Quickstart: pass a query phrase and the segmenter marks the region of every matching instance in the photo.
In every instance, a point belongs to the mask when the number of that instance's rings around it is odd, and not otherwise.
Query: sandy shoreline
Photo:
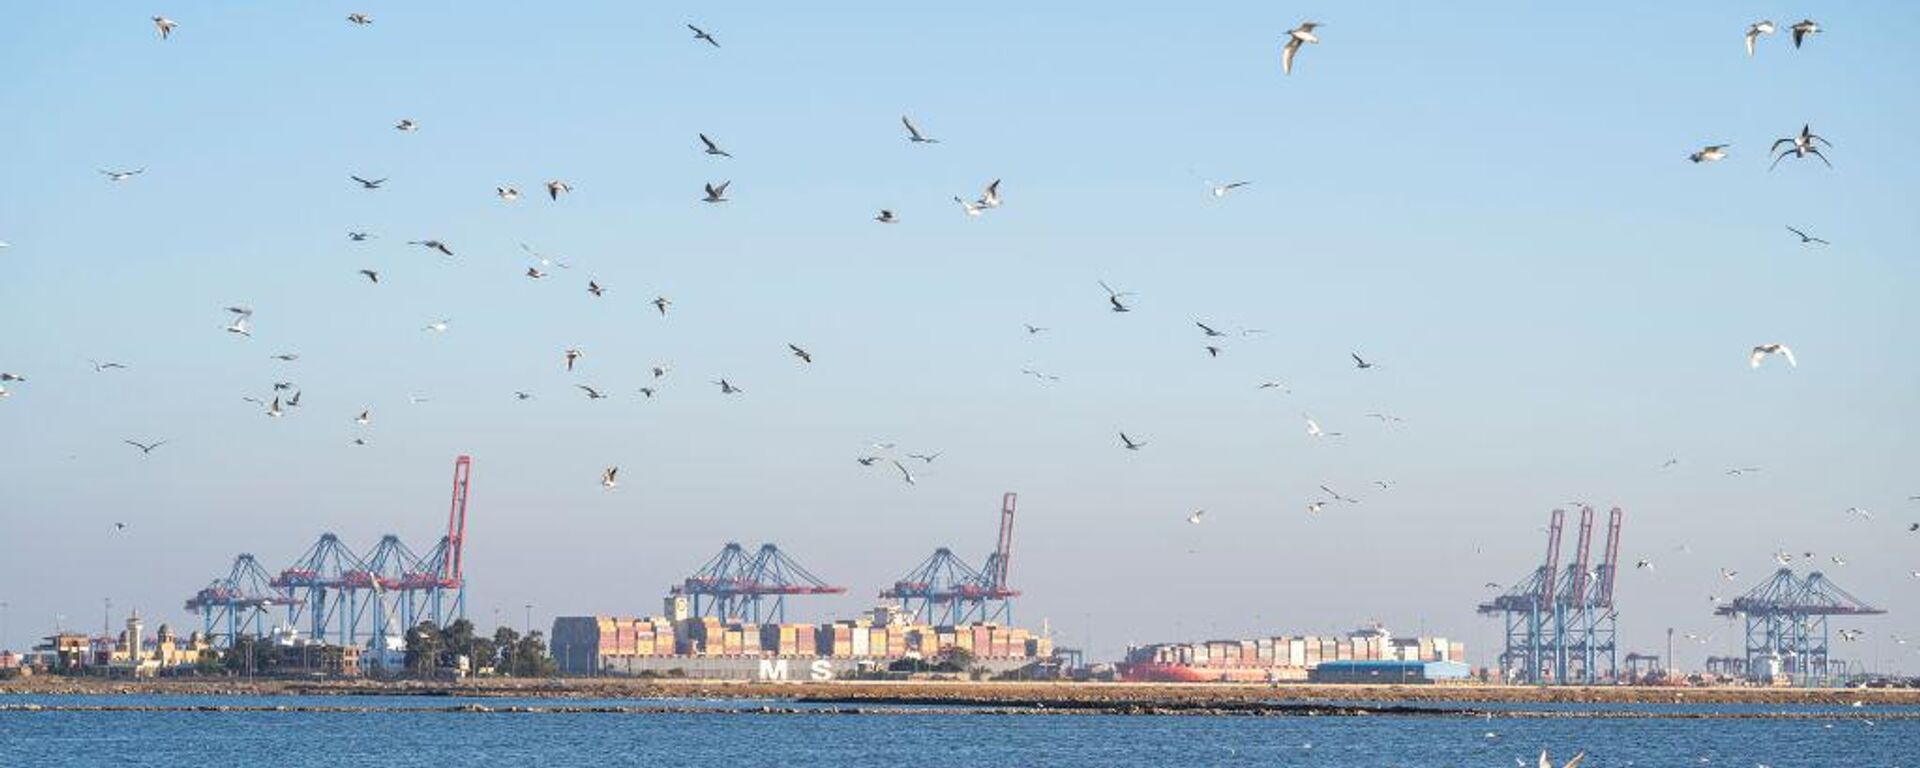
[[[1036,706],[1097,709],[1226,707],[1275,701],[1302,702],[1363,701],[1397,703],[1522,703],[1634,704],[1667,703],[1811,705],[1920,705],[1920,689],[1840,689],[1479,686],[1154,684],[1037,682],[853,681],[770,683],[602,678],[582,679],[435,681],[181,679],[135,681],[41,677],[0,682],[0,694],[75,695],[336,696],[387,695],[580,699],[675,699],[792,700],[860,705],[921,704]]]

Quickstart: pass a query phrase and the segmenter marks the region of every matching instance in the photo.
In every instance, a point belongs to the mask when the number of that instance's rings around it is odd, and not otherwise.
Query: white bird
[[[1333,499],[1339,501],[1355,504],[1360,503],[1357,499],[1346,497],[1322,483],[1319,488]]]
[[[4,398],[9,397],[11,393],[7,390],[5,386],[0,385],[0,398]]]
[[[698,40],[702,40],[717,48],[721,46],[716,39],[709,33],[690,23],[686,25],[694,34],[694,39]]]
[[[1131,308],[1121,301],[1122,298],[1133,295],[1131,292],[1118,292],[1103,281],[1103,280],[1098,283],[1109,295],[1110,309],[1114,312],[1119,313],[1130,312]]]
[[[152,21],[155,26],[160,37],[164,40],[168,39],[172,31],[179,25],[176,21],[164,16],[153,16]]]
[[[1873,514],[1867,509],[1859,507],[1850,507],[1845,511],[1849,514],[1855,515],[1863,520],[1870,520]]]
[[[1211,193],[1214,198],[1223,198],[1233,190],[1250,184],[1252,182],[1246,181],[1239,181],[1223,184],[1211,184]]]
[[[1313,31],[1322,24],[1315,22],[1307,21],[1302,23],[1296,28],[1288,32],[1287,40],[1283,47],[1282,61],[1284,74],[1290,75],[1294,58],[1303,44],[1308,43],[1316,44],[1320,42]]]
[[[1355,362],[1355,367],[1362,370],[1371,369],[1377,365],[1364,359],[1355,352],[1349,354]]]
[[[563,269],[570,269],[570,264],[555,258],[549,257],[533,249],[528,245],[524,243],[519,244],[521,249],[536,260],[537,266],[544,267],[557,267]]]
[[[416,132],[419,126],[417,122],[408,118],[404,118],[395,123],[394,129],[404,132]]]
[[[520,196],[520,192],[513,186],[508,185],[506,186],[496,186],[496,196],[502,200],[508,202],[516,201]]]
[[[1000,179],[995,179],[984,188],[982,196],[976,201],[979,205],[988,208],[996,208],[1001,206],[1001,199],[998,191],[1001,181]]]
[[[929,137],[922,133],[915,125],[908,116],[903,115],[901,120],[909,134],[908,141],[915,143],[939,143],[938,139]]]
[[[712,140],[705,133],[698,133],[698,137],[704,146],[704,153],[710,155],[726,157],[732,157],[729,153],[723,150]]]
[[[370,423],[371,419],[371,414],[370,409],[365,409],[354,419],[355,423],[361,425],[366,425]]]
[[[1308,503],[1305,510],[1310,514],[1317,514],[1323,511],[1325,506],[1325,502],[1316,500]]]
[[[597,283],[596,281],[590,280],[587,290],[590,294],[596,297],[604,296],[605,288]]]
[[[450,323],[450,319],[442,319],[424,326],[422,330],[438,333],[444,333],[448,328]]]
[[[408,396],[409,403],[414,405],[430,402],[430,398],[424,395],[414,393],[410,393]]]
[[[704,184],[705,195],[702,199],[703,202],[712,203],[720,203],[728,201],[725,195],[726,189],[730,185],[730,181],[724,181],[717,185],[710,183]]]
[[[1754,55],[1757,38],[1763,35],[1772,35],[1776,30],[1776,25],[1770,20],[1761,20],[1750,25],[1744,36],[1746,51],[1750,57]]]
[[[1314,438],[1342,436],[1343,433],[1337,432],[1324,432],[1320,426],[1314,418],[1307,414],[1303,414],[1306,424],[1306,431],[1309,436]]]
[[[985,207],[975,202],[970,202],[965,200],[958,196],[951,198],[957,203],[962,205],[964,213],[968,216],[973,217],[978,217],[985,211]]]
[[[283,415],[282,406],[280,398],[275,397],[270,404],[266,413],[270,417],[279,417]]]
[[[901,473],[903,481],[910,485],[916,484],[916,479],[908,469],[897,460],[891,460],[892,465]]]
[[[1754,467],[1738,467],[1727,470],[1726,474],[1734,476],[1740,476],[1746,474],[1759,472],[1762,468]]]
[[[1200,524],[1205,513],[1205,509],[1197,509],[1185,519],[1188,523],[1196,525]]]
[[[1823,31],[1818,23],[1810,19],[1805,19],[1795,24],[1789,29],[1796,49],[1800,48],[1805,38],[1813,34]]]
[[[1864,631],[1852,629],[1841,629],[1837,631],[1841,636],[1843,640],[1850,642],[1857,641],[1860,637],[1864,635]]]
[[[603,472],[601,480],[601,485],[608,490],[614,489],[618,485],[617,476],[619,469],[617,466],[611,466],[606,468]]]
[[[373,22],[373,18],[369,14],[355,12],[348,15],[345,19],[353,24],[362,26],[369,25]]]
[[[1738,571],[1721,568],[1720,573],[1722,578],[1727,581],[1733,581],[1738,575]]]
[[[1768,355],[1779,355],[1785,358],[1791,367],[1797,367],[1797,361],[1792,350],[1782,343],[1768,343],[1753,347],[1750,354],[1750,367],[1757,369]]]
[[[250,321],[253,311],[247,307],[228,307],[227,311],[235,315],[235,319],[224,329],[228,332],[250,337]]]
[[[443,242],[436,239],[427,239],[429,240],[409,241],[409,244],[419,245],[430,250],[434,250],[439,252],[445,256],[455,256],[449,247]]]
[[[583,356],[584,353],[578,348],[569,348],[563,351],[565,362],[566,370],[572,372],[576,360]]]
[[[1808,155],[1819,157],[1827,167],[1832,168],[1831,163],[1818,148],[1815,143],[1825,144],[1828,148],[1832,148],[1831,143],[1819,135],[1811,133],[1809,124],[1803,124],[1803,129],[1797,136],[1785,137],[1776,140],[1770,149],[1776,155],[1768,170],[1772,170],[1784,158],[1790,156],[1802,158]],[[1782,144],[1790,145],[1784,150],[1780,149]]]
[[[556,200],[563,193],[570,193],[573,189],[570,184],[562,180],[555,179],[545,183],[550,196],[550,200]]]
[[[1837,555],[1830,556],[1831,562],[1836,566],[1844,567],[1846,565],[1846,561],[1841,557]]]
[[[1781,565],[1787,565],[1795,558],[1792,554],[1782,549],[1775,552],[1773,557],[1776,562]]]
[[[1722,160],[1728,155],[1726,149],[1731,145],[1725,144],[1709,145],[1689,155],[1688,159],[1694,163],[1711,162]]]
[[[541,279],[546,277],[547,273],[541,271],[536,267],[529,267],[524,275],[531,279]]]
[[[1021,373],[1035,378],[1042,381],[1056,382],[1061,379],[1058,375],[1049,374],[1033,369],[1022,368]]]
[[[1122,431],[1119,436],[1123,443],[1123,447],[1128,450],[1136,451],[1147,444],[1145,441],[1134,441]]]
[[[1651,560],[1641,559],[1636,562],[1635,569],[1642,569],[1650,571],[1656,570]]]
[[[1562,766],[1562,768],[1577,768],[1584,759],[1583,751],[1575,756]],[[1549,758],[1546,750],[1541,751],[1538,763],[1538,768],[1554,768]]]

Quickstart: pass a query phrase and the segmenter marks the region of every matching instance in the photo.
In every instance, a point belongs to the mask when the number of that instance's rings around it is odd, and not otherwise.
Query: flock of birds
[[[930,467],[941,454],[935,450],[894,454],[895,443],[879,440],[854,460],[863,467],[891,467],[903,484],[919,482],[910,465]],[[1817,158],[1830,170],[1832,143],[1812,130],[1809,122],[1796,132],[1772,142],[1770,172],[1787,159]],[[243,397],[269,418],[280,418],[301,407],[301,391],[292,381],[274,381],[271,394]],[[1281,72],[1290,76],[1303,46],[1320,44],[1318,21],[1305,21],[1285,34],[1280,51]],[[1261,335],[1263,330],[1250,328],[1228,329],[1195,319],[1201,350],[1212,359],[1226,353],[1228,339]],[[1004,206],[1000,178],[985,183],[977,195],[951,197],[965,217],[980,218]],[[1758,369],[1775,356],[1797,369],[1797,356],[1786,343],[1771,341],[1754,345],[1747,354],[1750,368]],[[226,307],[225,333],[243,339],[253,339],[255,311],[245,304]],[[571,266],[521,245],[532,261],[523,274],[530,280],[544,280]],[[1321,496],[1304,501],[1307,514],[1319,514],[1332,505],[1358,505],[1361,500],[1321,483]],[[1136,295],[1099,280],[1107,313],[1133,313]],[[905,142],[930,148],[941,143],[906,114],[899,118]],[[1755,55],[1761,41],[1779,29],[1770,19],[1751,23],[1743,36],[1747,55]],[[1732,143],[1707,144],[1687,157],[1694,164],[1720,163],[1731,156]],[[1346,433],[1327,429],[1309,412],[1301,413],[1303,433],[1311,440],[1340,440]],[[716,205],[728,202],[731,180],[705,182],[699,202]],[[1796,51],[1823,28],[1809,18],[1788,27]],[[1137,431],[1117,430],[1118,447],[1129,452],[1144,451],[1152,443]],[[550,203],[556,204],[575,192],[572,183],[555,177],[542,184]],[[110,184],[130,183],[143,176],[145,167],[98,170]],[[405,242],[451,260],[456,252],[444,239],[426,238]],[[714,158],[734,157],[712,135],[697,132],[698,150]],[[642,397],[653,398],[659,381],[673,370],[668,363],[651,366],[652,381],[636,390]],[[571,375],[588,353],[577,346],[561,350],[559,364]],[[1218,200],[1253,183],[1241,180],[1223,183],[1207,182],[1207,192]],[[389,178],[347,174],[348,181],[369,193],[382,190]],[[709,380],[721,396],[742,396],[748,391],[724,375]],[[153,16],[151,20],[160,39],[169,41],[181,23],[165,16]],[[816,357],[808,347],[788,342],[786,351],[798,365],[813,366]],[[608,464],[599,473],[600,486],[610,491],[620,486],[620,467]],[[722,42],[710,31],[689,23],[693,41],[719,50]],[[518,186],[504,182],[493,189],[499,201],[509,205],[522,199]],[[1830,242],[1789,224],[1786,229],[1804,246],[1827,246]],[[611,390],[580,382],[574,386],[590,401],[612,398]],[[0,371],[0,399],[12,394],[5,385],[27,383],[26,375]],[[125,444],[149,456],[168,441],[126,439]],[[1364,374],[1381,366],[1356,350],[1350,354],[1353,369]],[[422,333],[448,333],[453,320],[439,317],[421,326]],[[583,290],[594,299],[604,298],[610,287],[588,278]],[[394,122],[391,129],[413,135],[423,127],[410,117]],[[885,226],[901,222],[893,209],[880,208],[872,220]],[[647,302],[664,318],[674,302],[663,294]],[[1060,377],[1030,368],[1020,372],[1044,384],[1059,381]],[[361,428],[372,424],[372,408],[360,408],[352,421]],[[1406,420],[1388,413],[1371,413],[1366,415],[1390,427]],[[364,28],[375,23],[371,15],[353,12],[345,20]],[[1279,381],[1264,381],[1256,388],[1286,394],[1292,390]],[[379,237],[371,232],[349,231],[348,240],[361,244]],[[356,273],[372,285],[380,284],[380,272],[365,267]],[[1207,520],[1205,509],[1195,509],[1184,520],[1198,526]],[[124,363],[93,363],[96,373],[127,368]],[[283,352],[268,357],[277,363],[291,363],[299,355]],[[1635,569],[1652,573],[1656,568],[1651,558],[1640,558]],[[1736,476],[1759,472],[1759,467],[1734,467],[1726,473]],[[1721,567],[1720,579],[1731,583],[1739,571]],[[1795,557],[1783,548],[1774,557],[1783,566]],[[1028,336],[1048,333],[1047,327],[1026,324]],[[1851,641],[1859,638],[1858,630],[1845,629],[1842,638]],[[516,400],[532,400],[532,393],[515,391]],[[1381,491],[1392,487],[1390,480],[1373,482]],[[1871,515],[1858,507],[1848,511],[1864,519]],[[1673,468],[1679,459],[1669,459],[1660,469]],[[1834,554],[1832,564],[1844,566],[1844,558]],[[352,443],[367,446],[366,437],[358,436]],[[1920,523],[1913,523],[1907,531],[1920,533]],[[1539,764],[1549,765],[1544,752]],[[1567,766],[1579,765],[1578,755]]]

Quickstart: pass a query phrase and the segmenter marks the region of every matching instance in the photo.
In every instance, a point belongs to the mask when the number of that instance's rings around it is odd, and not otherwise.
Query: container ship
[[[1116,667],[1123,680],[1135,682],[1270,682],[1303,681],[1324,662],[1375,661],[1436,662],[1464,662],[1465,644],[1442,637],[1395,638],[1384,628],[1377,625],[1356,630],[1343,637],[1323,636],[1277,636],[1253,639],[1157,644],[1130,647],[1124,660]]]

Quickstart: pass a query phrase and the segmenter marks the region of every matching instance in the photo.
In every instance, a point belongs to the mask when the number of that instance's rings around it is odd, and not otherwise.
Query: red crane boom
[[[459,584],[462,578],[462,558],[465,522],[470,475],[471,458],[467,455],[461,455],[456,458],[447,534],[448,555],[445,559],[443,578],[454,584]]]

